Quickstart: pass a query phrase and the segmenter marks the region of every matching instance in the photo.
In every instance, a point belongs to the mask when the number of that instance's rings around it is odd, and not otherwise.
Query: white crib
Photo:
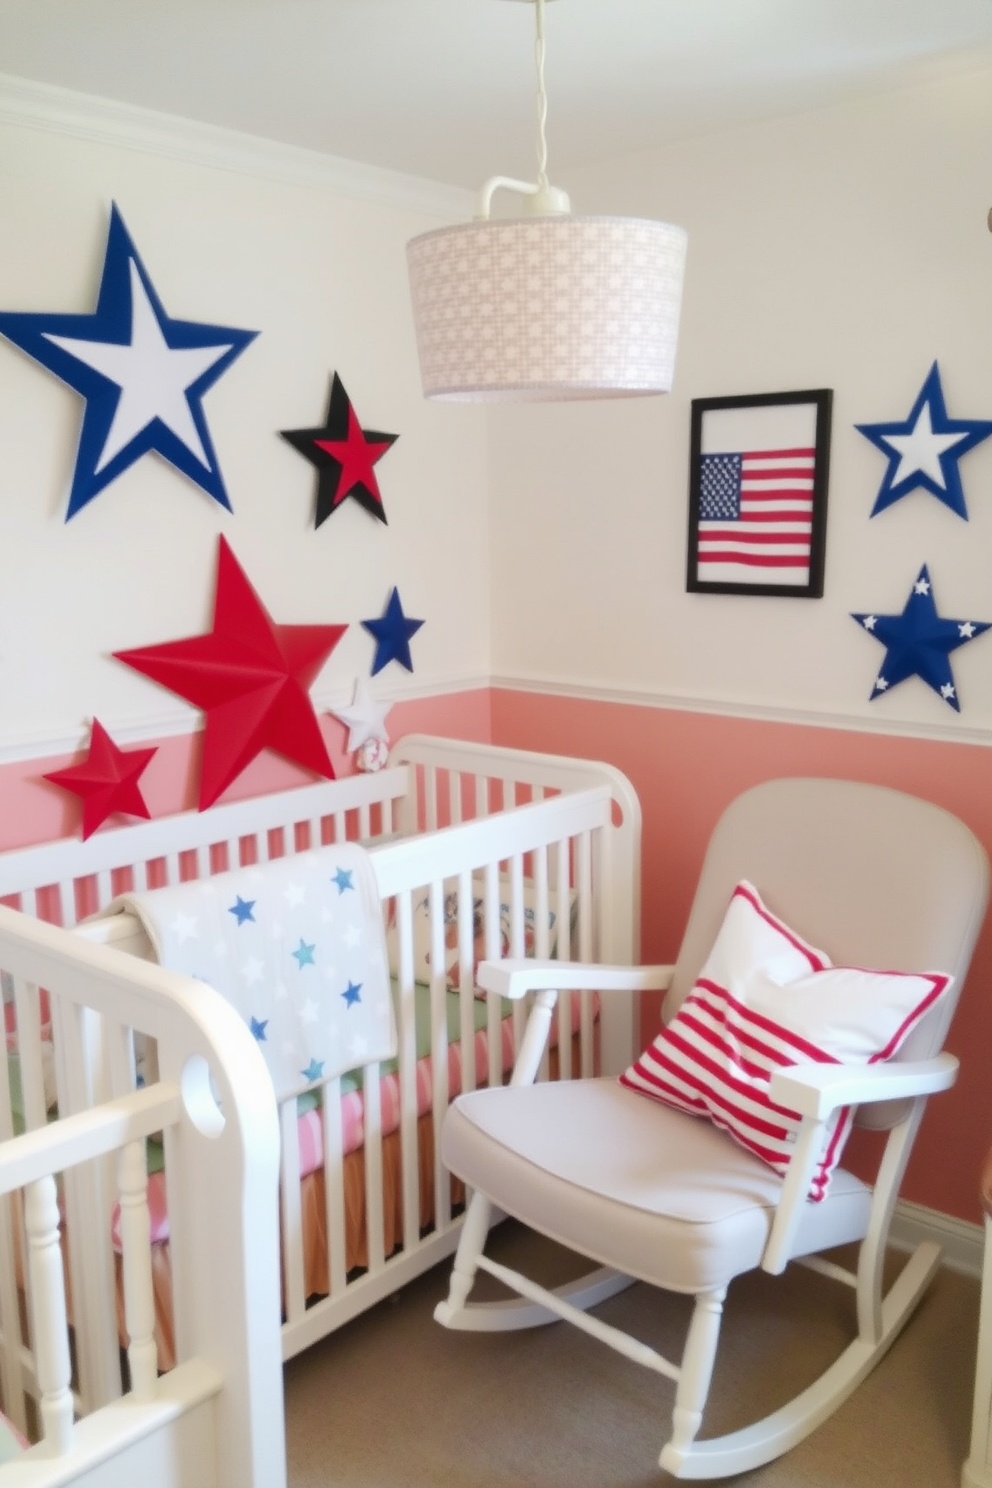
[[[319,1110],[302,1117],[294,1099],[279,1110],[281,1163],[278,1200],[256,1181],[242,1203],[239,1245],[248,1257],[263,1208],[281,1249],[282,1324],[274,1356],[289,1358],[452,1252],[461,1225],[460,1194],[435,1157],[434,1139],[454,1089],[507,1078],[526,1015],[477,998],[473,975],[477,959],[522,954],[625,963],[636,959],[639,902],[640,813],[626,778],[604,764],[420,737],[400,742],[386,770],[135,826],[0,855],[0,897],[31,916],[72,925],[126,889],[153,887],[348,839],[367,844],[393,947],[398,1053],[395,1071],[369,1064],[361,1072],[361,1144],[346,1153],[345,1119],[355,1100],[336,1078],[324,1083]],[[32,928],[57,938],[63,955],[114,967],[115,1002],[108,1022],[70,1015],[74,1002],[42,977],[51,999],[59,1120],[135,1085],[128,1040],[135,1031],[153,1039],[160,1087],[182,1074],[185,1047],[177,1030],[144,1017],[144,990],[149,984],[198,1009],[194,984],[147,963],[150,947],[136,920],[120,915],[66,936],[43,925]],[[116,1313],[122,1261],[108,1254],[110,1194],[106,1177],[65,1185],[64,1204],[75,1303],[78,1410],[112,1410],[121,1390]],[[634,1050],[634,1004],[584,993],[565,1011],[547,1076],[622,1069]],[[184,1288],[201,1289],[200,1261],[185,1254],[189,1216],[175,1178],[193,1145],[167,1134],[168,1243],[153,1246],[156,1288],[171,1294],[175,1358],[203,1352],[185,1310]],[[34,1138],[47,1124],[39,994],[19,992],[15,973],[17,1055],[26,1127]],[[20,1350],[28,1365],[2,1373],[5,1407],[19,1424],[37,1393],[36,1347],[27,1341]],[[13,1305],[20,1293],[15,1245],[0,1257],[0,1302]],[[301,1177],[301,1133],[315,1135],[322,1161]],[[215,1181],[220,1158],[211,1148],[211,1165],[188,1179],[198,1189]],[[10,1091],[0,1106],[1,1136],[13,1136]],[[354,1254],[356,1173],[360,1184],[360,1260]],[[417,1004],[430,1032],[427,1051],[417,1044]],[[227,1274],[225,1250],[207,1243],[218,1269]],[[163,1364],[162,1306],[157,1311],[159,1364]],[[148,1348],[144,1318],[134,1335]]]
[[[278,1230],[273,1209],[278,1166],[278,1129],[274,1098],[255,1042],[232,1010],[213,990],[151,964],[138,962],[0,906],[0,958],[23,1040],[18,1065],[29,1110],[44,1101],[39,1076],[41,998],[51,1000],[59,1116],[0,1143],[0,1377],[6,1414],[18,1429],[40,1439],[26,1452],[0,1468],[4,1488],[52,1488],[61,1483],[166,1488],[281,1488],[286,1473],[279,1346]],[[144,1139],[162,1131],[168,1156],[176,1364],[167,1374],[157,1374]],[[119,1197],[127,1361],[123,1371],[114,1308],[114,1274],[107,1227],[112,1198]],[[135,1032],[156,1041],[160,1079],[138,1091],[134,1085],[132,1042]],[[59,1211],[72,1216],[68,1274],[72,1323],[69,1331]],[[10,1059],[0,1062],[0,1111],[10,1119]]]

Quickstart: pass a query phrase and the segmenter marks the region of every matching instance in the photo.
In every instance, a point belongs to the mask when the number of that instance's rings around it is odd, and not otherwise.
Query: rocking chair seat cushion
[[[581,1233],[583,1253],[623,1272],[669,1290],[692,1293],[714,1289],[760,1264],[783,1181],[764,1163],[706,1120],[647,1100],[609,1078],[479,1090],[459,1097],[448,1110],[442,1137],[443,1160],[450,1170],[529,1226],[568,1246]],[[805,1205],[793,1253],[799,1255],[863,1238],[868,1226],[870,1191],[854,1176],[839,1168],[824,1202]]]

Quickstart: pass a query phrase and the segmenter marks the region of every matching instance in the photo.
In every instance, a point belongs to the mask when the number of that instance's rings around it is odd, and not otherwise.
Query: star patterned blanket
[[[348,1070],[396,1055],[396,1037],[380,901],[369,855],[355,844],[344,844],[274,860],[174,886],[119,895],[103,913],[134,913],[148,934],[160,964],[209,983],[236,1008],[258,1042],[280,1101]]]

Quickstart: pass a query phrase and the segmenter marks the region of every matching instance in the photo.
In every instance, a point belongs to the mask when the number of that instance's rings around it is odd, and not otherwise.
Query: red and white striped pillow
[[[742,881],[736,888],[714,946],[694,986],[673,1019],[620,1079],[626,1086],[686,1112],[706,1116],[781,1174],[785,1174],[800,1124],[798,1114],[773,1102],[768,1092],[774,1069],[809,1062],[868,1064],[894,1055],[914,1026],[951,984],[951,976],[934,972],[914,974],[832,966],[825,953],[810,946],[767,909],[754,886]],[[824,1197],[851,1127],[852,1109],[838,1109],[826,1124],[822,1153],[815,1170],[808,1197],[816,1202]]]

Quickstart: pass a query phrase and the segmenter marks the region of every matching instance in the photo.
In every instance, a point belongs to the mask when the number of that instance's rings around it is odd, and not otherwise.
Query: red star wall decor
[[[150,814],[138,785],[138,779],[158,749],[154,747],[125,750],[118,748],[98,720],[93,718],[88,758],[79,764],[45,774],[43,778],[79,796],[83,802],[83,823],[82,836],[85,841],[114,811],[148,818]]]
[[[200,708],[206,713],[199,809],[207,809],[262,750],[268,748],[319,775],[334,778],[334,772],[308,690],[348,625],[275,625],[222,535],[212,631],[205,635],[114,653],[115,657]]]
[[[341,379],[335,371],[333,379],[325,426],[317,428],[281,431],[281,436],[294,446],[318,471],[315,528],[319,526],[351,495],[370,513],[385,523],[386,517],[374,467],[399,436],[362,429]]]

